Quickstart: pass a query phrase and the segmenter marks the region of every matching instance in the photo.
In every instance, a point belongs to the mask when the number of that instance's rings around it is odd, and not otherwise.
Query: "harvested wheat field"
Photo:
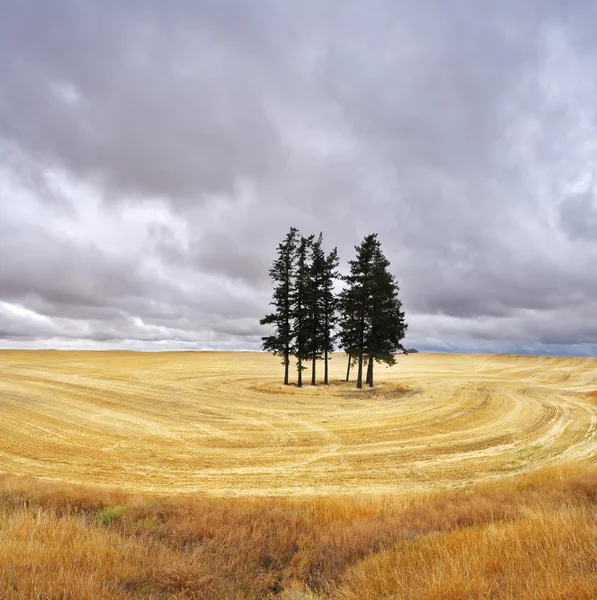
[[[256,353],[4,352],[0,352],[0,472],[0,546],[0,599],[184,600],[482,600],[593,600],[597,595],[597,446],[595,438],[597,411],[597,359],[500,356],[408,355],[392,369],[377,369],[378,387],[361,391],[341,381],[345,366],[343,355],[333,357],[333,386],[299,389],[280,385],[281,369],[275,357]]]
[[[276,358],[260,353],[176,353],[0,351],[0,471],[65,482],[116,486],[136,492],[170,493],[203,493],[221,496],[322,495],[427,491],[461,486],[564,462],[597,462],[597,359],[511,356],[416,354],[401,357],[394,368],[376,367],[377,388],[359,391],[342,380],[346,368],[344,355],[336,355],[331,363],[332,386],[281,386],[282,369]]]

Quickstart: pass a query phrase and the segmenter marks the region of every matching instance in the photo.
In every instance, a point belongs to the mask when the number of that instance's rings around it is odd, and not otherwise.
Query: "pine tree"
[[[340,338],[349,358],[349,369],[351,360],[355,358],[358,362],[357,388],[362,388],[362,372],[364,356],[366,334],[369,326],[372,285],[372,280],[374,249],[376,242],[376,234],[366,236],[360,246],[355,246],[357,255],[355,260],[349,261],[350,272],[344,279],[346,286],[341,295],[341,306],[342,312]]]
[[[333,352],[334,348],[334,337],[333,333],[338,319],[337,309],[338,301],[334,293],[334,284],[339,275],[337,270],[339,262],[336,246],[325,258],[325,262],[322,280],[323,309],[323,342],[324,364],[324,385],[329,385],[328,369],[329,353]]]
[[[297,245],[298,232],[297,228],[291,228],[282,243],[278,247],[277,257],[269,273],[275,285],[272,303],[275,309],[273,313],[267,315],[259,322],[263,325],[269,325],[274,327],[274,333],[268,336],[262,337],[263,349],[282,357],[282,363],[284,367],[284,384],[288,386],[290,357],[293,351],[292,303],[294,291],[295,265],[295,257]]]
[[[324,359],[324,385],[329,384],[328,363],[330,354],[334,348],[334,337],[333,333],[337,320],[337,301],[334,294],[334,283],[338,275],[337,270],[338,260],[336,247],[326,256],[323,247],[323,237],[321,232],[318,237],[312,240],[310,248],[310,258],[307,301],[308,306],[309,334],[307,341],[308,351],[312,363],[311,384],[316,386],[316,364],[318,360]]]
[[[349,261],[350,273],[343,278],[346,285],[337,298],[334,294],[334,284],[338,276],[338,257],[336,248],[326,256],[323,249],[323,238],[321,232],[317,238],[301,236],[296,228],[291,228],[285,239],[278,247],[278,255],[269,273],[275,285],[272,303],[276,310],[262,319],[260,324],[274,326],[274,333],[262,338],[264,349],[282,357],[282,363],[285,367],[284,384],[288,385],[290,357],[296,355],[298,376],[297,385],[302,388],[302,372],[306,361],[310,360],[312,365],[311,383],[316,386],[316,360],[325,360],[324,384],[329,384],[328,369],[329,353],[334,351],[335,329],[339,324],[338,340],[348,355],[347,382],[352,364],[358,364],[357,387],[363,387],[363,364],[367,364],[366,382],[372,387],[374,382],[373,374],[375,362],[383,362],[389,365],[395,364],[395,353],[404,350],[402,343],[407,327],[398,294],[399,289],[396,280],[389,270],[390,263],[384,255],[376,234],[366,236],[361,244],[355,247],[357,254],[355,260]]]
[[[301,236],[296,251],[296,277],[294,290],[291,296],[291,313],[293,324],[292,330],[295,342],[294,353],[297,359],[297,386],[302,388],[302,372],[305,368],[302,363],[311,357],[312,335],[311,313],[309,309],[309,303],[312,286],[309,259],[309,255],[314,236],[305,237]]]
[[[360,246],[356,246],[357,255],[355,260],[349,261],[350,274],[345,277],[346,286],[340,295],[341,319],[340,341],[348,355],[347,381],[349,375],[351,362],[356,361],[358,365],[357,388],[363,388],[363,363],[367,362],[367,383],[373,387],[373,369],[375,361],[395,364],[395,353],[402,349],[401,341],[404,336],[407,327],[398,297],[398,286],[393,275],[388,270],[389,262],[383,254],[376,233],[365,237]]]
[[[398,297],[399,288],[394,276],[389,270],[390,263],[382,253],[381,246],[378,240],[374,250],[370,313],[370,326],[366,334],[364,348],[368,359],[367,382],[372,388],[374,384],[373,372],[374,362],[384,362],[390,366],[396,363],[395,353],[404,350],[401,341],[404,337],[407,328],[401,302]]]
[[[349,381],[351,366],[355,363],[358,352],[359,341],[358,328],[359,321],[357,307],[357,301],[356,278],[352,273],[341,278],[347,284],[340,293],[338,299],[339,325],[339,331],[338,336],[339,344],[344,350],[348,357],[346,379],[347,383]]]
[[[310,249],[310,260],[307,289],[308,287],[308,296],[307,300],[309,316],[309,325],[308,352],[312,362],[311,385],[316,385],[316,363],[322,356],[324,340],[323,289],[323,279],[326,266],[326,258],[323,249],[323,238],[321,232],[318,237],[311,242]]]

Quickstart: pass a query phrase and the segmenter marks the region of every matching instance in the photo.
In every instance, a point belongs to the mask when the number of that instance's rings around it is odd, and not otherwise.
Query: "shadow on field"
[[[356,389],[354,381],[347,382],[340,379],[330,381],[329,385],[319,384],[315,386],[305,383],[301,389],[294,382],[287,385],[280,383],[267,383],[249,386],[249,390],[261,393],[281,395],[286,394],[295,395],[299,394],[328,396],[350,399],[379,398],[387,399],[394,398],[405,398],[414,396],[421,393],[422,389],[389,382],[381,382],[373,388],[366,386],[361,389]]]

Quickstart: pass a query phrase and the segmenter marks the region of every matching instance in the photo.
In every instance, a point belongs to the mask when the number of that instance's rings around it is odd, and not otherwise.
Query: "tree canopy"
[[[324,360],[324,385],[329,383],[328,362],[337,340],[348,356],[347,381],[349,377],[351,363],[358,364],[357,387],[363,387],[363,367],[367,365],[366,383],[373,387],[374,362],[392,365],[397,361],[395,355],[404,350],[402,343],[407,327],[401,302],[398,296],[399,289],[396,279],[389,269],[390,264],[383,252],[377,234],[370,234],[355,248],[356,257],[349,261],[349,273],[341,277],[338,271],[339,259],[336,247],[326,255],[323,245],[323,235],[303,237],[296,228],[292,228],[280,245],[270,273],[274,286],[272,305],[275,310],[261,320],[261,324],[271,326],[270,334],[262,338],[264,349],[282,357],[285,384],[289,383],[289,367],[291,356],[296,359],[298,387],[303,385],[303,372],[311,361],[311,385],[317,384],[317,361]],[[344,284],[340,292],[336,292],[337,282]]]

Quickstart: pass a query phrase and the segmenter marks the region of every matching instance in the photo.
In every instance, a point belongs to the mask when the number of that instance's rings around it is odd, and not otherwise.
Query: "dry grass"
[[[0,599],[94,599],[157,598],[235,599],[280,598],[285,600],[402,598],[428,600],[473,599],[592,599],[597,597],[597,469],[579,466],[553,469],[455,492],[441,492],[419,496],[348,497],[299,499],[231,499],[178,497],[167,499],[4,476],[0,481]]]
[[[301,389],[279,385],[280,367],[274,358],[260,354],[161,354],[1,351],[0,356],[0,470],[11,474],[0,475],[0,600],[159,599],[329,600],[384,599],[434,600],[509,599],[513,600],[590,599],[597,598],[597,449],[596,359],[483,356],[414,355],[402,358],[395,369],[379,371],[379,388],[358,392],[340,381],[345,362],[338,356],[333,362],[333,386]]]
[[[564,460],[590,462],[596,459],[597,406],[594,394],[597,387],[597,359],[506,356],[411,355],[400,359],[394,369],[377,369],[378,389],[359,392],[341,381],[345,367],[344,356],[333,357],[331,373],[334,385],[300,389],[280,385],[281,368],[276,358],[258,353],[196,353],[146,354],[123,352],[0,351],[0,471],[63,481],[118,486],[135,492],[204,493],[220,496],[289,495],[418,492],[460,486],[522,472]]]

